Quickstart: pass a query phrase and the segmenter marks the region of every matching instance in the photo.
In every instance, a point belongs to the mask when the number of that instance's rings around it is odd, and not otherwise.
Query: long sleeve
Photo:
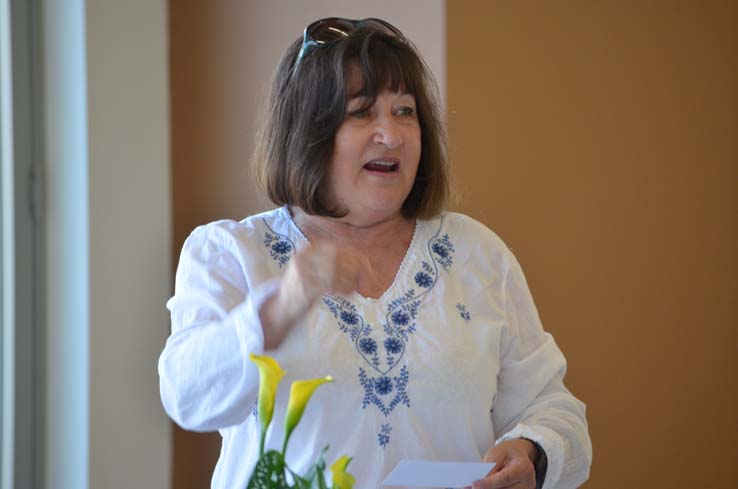
[[[258,370],[248,359],[249,352],[260,353],[263,349],[263,335],[258,314],[259,306],[275,287],[275,283],[268,283],[249,291],[242,266],[225,234],[220,232],[216,223],[196,229],[184,244],[176,276],[175,294],[166,305],[171,312],[172,332],[159,359],[160,393],[165,410],[176,423],[187,429],[197,431],[212,431],[242,423],[251,412],[256,398],[258,386]]]
[[[536,442],[543,448],[548,459],[548,466],[543,489],[566,489],[576,487],[588,479],[592,456],[592,450],[585,414],[585,405],[573,396],[564,385],[563,380],[567,367],[565,358],[550,334],[544,332],[523,273],[516,259],[510,254],[510,265],[504,280],[505,308],[508,326],[503,334],[501,367],[498,376],[498,393],[492,416],[496,432],[503,434],[496,442],[516,438],[526,438]]]

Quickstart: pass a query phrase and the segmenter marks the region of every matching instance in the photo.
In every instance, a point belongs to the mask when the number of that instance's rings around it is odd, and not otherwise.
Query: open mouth
[[[397,172],[399,168],[399,163],[395,161],[389,160],[385,160],[377,159],[365,164],[363,168],[375,172],[386,173],[390,173]]]

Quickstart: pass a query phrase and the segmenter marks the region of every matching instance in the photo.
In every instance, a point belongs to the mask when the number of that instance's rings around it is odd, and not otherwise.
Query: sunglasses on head
[[[337,41],[347,38],[355,30],[361,28],[369,28],[395,36],[399,37],[403,37],[402,33],[398,29],[387,22],[376,18],[368,18],[360,20],[356,20],[334,17],[321,19],[310,24],[304,30],[302,46],[298,54],[293,67],[293,77],[299,66],[302,59],[312,47],[321,47],[331,43]]]

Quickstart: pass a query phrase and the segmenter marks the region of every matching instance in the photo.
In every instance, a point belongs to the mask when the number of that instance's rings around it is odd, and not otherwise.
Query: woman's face
[[[393,92],[387,89],[381,92],[373,105],[366,110],[360,111],[366,99],[361,93],[350,97],[347,103],[347,114],[335,137],[335,143],[326,186],[323,197],[331,207],[349,211],[346,219],[351,222],[370,223],[382,221],[399,215],[402,205],[413,186],[421,154],[421,133],[414,96],[403,91]]]

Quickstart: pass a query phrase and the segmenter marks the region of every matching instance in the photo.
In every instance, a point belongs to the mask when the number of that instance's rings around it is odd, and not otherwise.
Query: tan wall
[[[738,3],[731,1],[683,2],[579,1],[564,2],[450,1],[447,5],[448,98],[453,161],[465,196],[460,209],[488,223],[512,247],[524,266],[543,320],[569,358],[568,386],[587,403],[595,459],[588,488],[671,487],[735,488],[738,477],[738,285]]]
[[[453,160],[463,195],[461,209],[488,224],[513,248],[525,268],[544,323],[553,332],[570,362],[568,384],[587,404],[596,458],[588,487],[733,487],[738,479],[738,343],[736,310],[738,257],[738,4],[728,1],[651,3],[607,1],[593,2],[478,2],[453,0],[447,4],[448,99]],[[170,2],[174,232],[175,256],[193,226],[220,217],[240,218],[266,206],[257,197],[246,170],[261,87],[286,41],[265,42],[262,30],[273,24],[297,32],[310,19],[335,12],[330,1],[319,2],[319,11],[294,12],[296,3],[272,2],[268,10],[255,10],[257,2],[200,2],[181,0]],[[195,435],[178,430],[175,434],[173,488],[206,487],[219,447],[219,437]],[[395,22],[423,48],[418,36],[434,37],[434,31],[415,19]],[[364,14],[354,2],[337,13],[350,16],[383,15],[384,4]],[[412,19],[419,10],[400,6],[388,18]],[[284,23],[265,21],[266,14]],[[435,51],[425,56],[445,58]]]

